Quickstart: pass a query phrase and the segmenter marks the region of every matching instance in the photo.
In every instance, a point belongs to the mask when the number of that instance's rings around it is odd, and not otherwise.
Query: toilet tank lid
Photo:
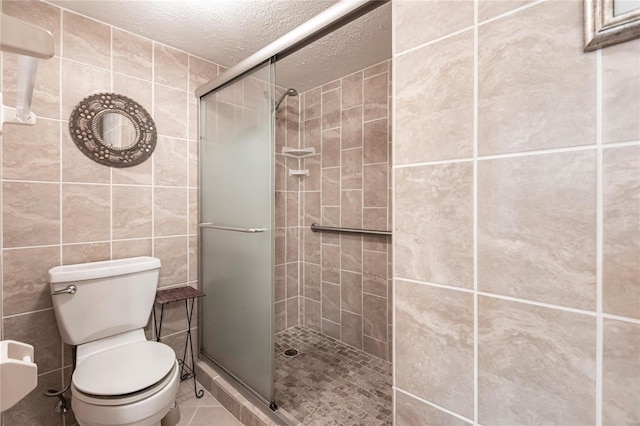
[[[138,257],[78,264],[53,267],[48,272],[49,283],[71,282],[122,275],[160,268],[161,264],[159,259],[152,257],[145,256],[143,257]]]

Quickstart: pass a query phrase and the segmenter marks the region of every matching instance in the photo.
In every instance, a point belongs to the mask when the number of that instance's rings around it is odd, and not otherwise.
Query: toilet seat
[[[149,387],[133,393],[121,395],[104,396],[88,394],[80,391],[72,384],[72,394],[74,398],[81,400],[89,404],[102,406],[130,404],[143,400],[155,394],[167,386],[171,381],[179,368],[178,362],[175,362],[174,366],[170,372],[159,382]]]
[[[93,404],[104,405],[114,405],[134,402],[153,394],[166,385],[170,381],[177,366],[175,354],[169,346],[156,342],[143,341],[127,344],[104,350],[86,357],[77,367],[72,376],[72,385],[78,398]]]
[[[84,394],[78,390],[71,383],[72,404],[76,418],[79,424],[85,426],[159,426],[162,419],[174,405],[176,396],[180,382],[180,369],[176,360],[174,366],[168,377],[152,387],[133,394],[107,397]]]

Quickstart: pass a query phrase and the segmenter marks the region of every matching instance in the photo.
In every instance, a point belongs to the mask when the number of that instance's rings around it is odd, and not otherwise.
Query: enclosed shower
[[[304,48],[284,54],[271,53],[266,60],[248,59],[198,90],[200,102],[199,284],[207,295],[199,307],[200,357],[210,361],[241,388],[277,413],[285,423],[391,425],[391,291],[389,266],[391,258],[390,212],[390,59],[354,62],[343,73],[318,73],[315,81],[310,73],[294,71],[307,60]],[[380,2],[348,2],[371,10]]]

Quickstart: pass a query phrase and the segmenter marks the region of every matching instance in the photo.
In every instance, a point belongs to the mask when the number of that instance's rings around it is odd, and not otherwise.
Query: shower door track
[[[208,94],[250,72],[272,58],[276,61],[284,58],[356,19],[385,4],[388,0],[341,0],[314,17],[222,73],[217,77],[195,89],[195,95],[198,100]]]

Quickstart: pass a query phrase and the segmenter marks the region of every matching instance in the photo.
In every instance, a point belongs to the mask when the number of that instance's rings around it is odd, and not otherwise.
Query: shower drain
[[[292,357],[297,355],[298,353],[299,352],[295,349],[288,349],[284,351],[284,355],[288,357]]]

